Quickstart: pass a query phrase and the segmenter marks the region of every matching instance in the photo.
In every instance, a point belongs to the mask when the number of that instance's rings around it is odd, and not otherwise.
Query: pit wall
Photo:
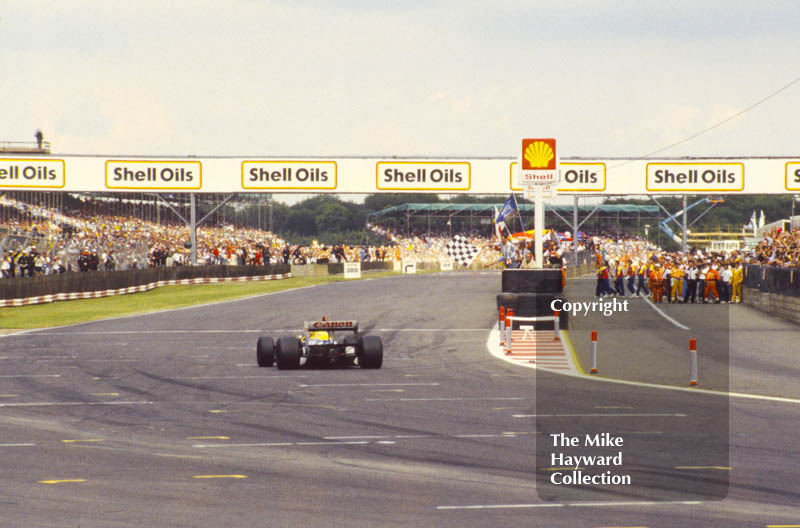
[[[19,299],[61,294],[81,293],[129,288],[165,281],[211,278],[221,279],[229,278],[275,275],[283,275],[290,272],[290,266],[281,264],[265,266],[195,266],[159,267],[137,270],[115,271],[75,272],[61,274],[6,278],[0,280],[0,300]]]
[[[763,292],[756,288],[750,288],[744,287],[742,296],[743,298],[743,304],[767,313],[796,323],[800,323],[800,297]]]
[[[0,280],[0,300],[20,299],[65,294],[95,292],[137,287],[159,282],[205,278],[221,279],[235,277],[278,275],[290,274],[295,277],[338,275],[343,274],[343,264],[338,264],[277,265],[263,266],[194,266],[160,267],[137,270],[117,271],[75,272],[62,274],[7,278]],[[362,262],[362,272],[377,271],[401,271],[401,262],[388,262]],[[453,271],[478,271],[503,269],[499,263],[488,266],[475,263],[467,268],[454,264]],[[577,267],[567,267],[566,272],[567,278],[574,277],[593,272],[593,264],[583,264]],[[437,261],[415,263],[418,271],[441,272],[441,263]]]

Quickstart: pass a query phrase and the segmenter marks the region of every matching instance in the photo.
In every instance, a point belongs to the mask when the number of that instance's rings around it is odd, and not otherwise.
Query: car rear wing
[[[320,321],[305,321],[304,325],[307,332],[322,331],[346,331],[351,330],[357,333],[358,329],[358,321],[354,320],[333,321],[325,320]]]

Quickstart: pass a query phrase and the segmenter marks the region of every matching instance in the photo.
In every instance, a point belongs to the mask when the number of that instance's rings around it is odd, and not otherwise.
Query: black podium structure
[[[553,315],[552,302],[557,299],[564,300],[563,294],[562,271],[558,269],[546,269],[506,269],[502,271],[502,293],[497,295],[497,309],[504,306],[507,314],[509,309],[513,309],[515,316],[526,317],[548,317]],[[537,321],[533,324],[536,330],[554,329],[554,321],[549,321]],[[559,323],[560,329],[568,329],[568,312],[561,310],[559,316]]]

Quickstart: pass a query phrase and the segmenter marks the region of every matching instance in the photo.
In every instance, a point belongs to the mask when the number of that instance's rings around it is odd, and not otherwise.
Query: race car
[[[257,341],[257,362],[260,367],[270,367],[275,363],[279,369],[296,369],[303,365],[319,367],[357,365],[362,368],[377,369],[382,366],[383,354],[383,345],[379,336],[358,335],[358,322],[354,320],[329,321],[324,318],[319,321],[308,321],[304,322],[305,334],[295,337],[279,337],[276,342],[272,337],[262,336]],[[342,331],[352,331],[352,334],[345,335],[340,341],[333,334]]]

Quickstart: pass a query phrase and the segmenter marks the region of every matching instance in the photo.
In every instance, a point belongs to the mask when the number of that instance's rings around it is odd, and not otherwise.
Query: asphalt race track
[[[691,330],[677,328],[642,299],[633,299],[624,323],[572,319],[570,337],[585,368],[589,327],[603,323],[600,374],[645,383],[687,386],[685,352],[688,337],[708,336],[698,386],[711,392],[693,392],[559,375],[511,365],[490,355],[485,344],[494,323],[499,274],[415,275],[333,284],[199,307],[6,336],[0,339],[0,525],[14,527],[254,527],[506,526],[513,527],[677,527],[800,526],[800,392],[797,381],[796,326],[775,321],[742,306],[664,306],[662,311]],[[588,432],[608,431],[625,435],[624,456],[630,459],[637,490],[604,489],[541,499],[537,490],[537,442],[547,442],[536,426],[545,408],[555,419],[546,426]],[[304,320],[321,317],[358,319],[361,327],[383,337],[385,353],[383,368],[280,371],[255,365],[257,336],[298,334]],[[570,283],[567,296],[589,298],[591,280]],[[720,395],[725,387],[762,398]],[[730,323],[730,344],[721,345],[723,329]],[[729,412],[728,424],[713,423]],[[718,442],[722,430],[730,443]]]

